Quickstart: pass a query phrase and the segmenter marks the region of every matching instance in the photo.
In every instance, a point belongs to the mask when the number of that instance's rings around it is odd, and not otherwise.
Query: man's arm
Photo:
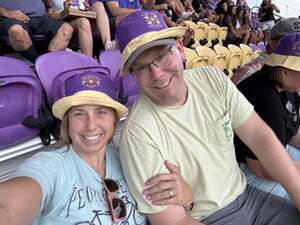
[[[146,214],[147,217],[151,224],[152,225],[202,225],[204,224],[189,217],[188,217],[183,207],[181,206],[172,205],[167,208],[161,212],[157,213],[150,214]]]
[[[296,207],[300,210],[300,175],[292,160],[290,158],[286,151],[273,132],[262,119],[254,111],[244,124],[239,127],[235,129],[235,132],[244,143],[253,151],[269,174],[276,180],[280,182],[285,188],[291,197],[294,201]]]
[[[115,17],[120,16],[125,14],[126,15],[131,13],[132,12],[139,10],[139,9],[122,8],[120,7],[118,2],[116,1],[107,1],[106,3],[108,8],[113,16]]]

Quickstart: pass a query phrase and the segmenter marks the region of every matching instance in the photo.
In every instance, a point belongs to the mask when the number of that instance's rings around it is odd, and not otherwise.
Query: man
[[[300,19],[298,18],[286,18],[288,19],[283,19],[276,23],[272,28],[270,34],[270,39],[268,40],[267,49],[267,54],[271,54],[276,47],[278,42],[284,35],[295,32],[300,32]],[[250,76],[256,72],[261,69],[264,63],[264,59],[266,55],[263,53],[261,56],[249,63],[239,69],[235,72],[231,78],[232,81],[236,84],[237,84],[243,80]]]
[[[28,1],[20,0],[0,0],[0,34],[5,41],[10,46],[16,51],[21,53],[26,58],[33,62],[34,62],[38,55],[32,40],[32,35],[45,35],[49,43],[48,48],[49,51],[57,51],[66,49],[72,36],[73,30],[71,26],[67,23],[64,23],[47,17],[46,8],[49,8],[48,0],[26,0]]]
[[[152,225],[187,225],[204,223],[217,225],[222,224],[238,225],[243,224],[299,224],[300,218],[299,212],[284,200],[280,198],[246,185],[246,180],[236,161],[233,140],[234,133],[240,137],[254,152],[268,171],[286,188],[298,209],[300,209],[300,175],[274,134],[255,112],[252,106],[228,79],[223,73],[212,67],[207,67],[184,71],[183,66],[184,57],[183,47],[180,40],[185,31],[184,27],[167,28],[161,15],[155,11],[137,11],[124,18],[117,28],[116,35],[122,54],[121,72],[126,75],[129,71],[136,78],[143,91],[138,98],[127,118],[123,128],[120,146],[120,154],[126,179],[130,189],[138,204],[138,209],[146,215]],[[144,182],[155,173],[167,171],[164,165],[166,159],[177,165],[181,174],[193,189],[194,203],[191,211],[186,211],[180,206],[173,206],[163,207],[152,205],[153,199],[149,196],[149,192],[156,192],[150,187],[144,187]],[[178,193],[171,188],[164,195],[166,200]],[[272,155],[264,149],[272,149]],[[158,181],[163,177],[157,177]]]

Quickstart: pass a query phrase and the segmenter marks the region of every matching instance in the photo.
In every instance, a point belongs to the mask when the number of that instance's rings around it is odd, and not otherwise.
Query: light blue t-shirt
[[[113,225],[106,199],[106,194],[99,175],[84,161],[78,156],[71,146],[67,146],[51,152],[42,152],[35,155],[31,158],[27,160],[19,167],[15,173],[15,177],[24,176],[31,177],[41,185],[43,194],[42,203],[40,209],[40,216],[35,220],[34,225],[87,225],[91,224],[98,225]],[[142,225],[146,224],[145,217],[137,211],[136,203],[129,192],[128,187],[122,172],[119,159],[118,150],[108,144],[106,151],[106,178],[110,178],[116,181],[119,185],[119,189],[116,194],[118,198],[122,198],[125,202],[127,207],[127,217],[124,222],[115,223],[121,225]]]

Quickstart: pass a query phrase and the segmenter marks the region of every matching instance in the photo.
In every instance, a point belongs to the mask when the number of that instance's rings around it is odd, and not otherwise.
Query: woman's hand
[[[171,173],[164,173],[156,175],[145,182],[146,187],[143,192],[146,199],[150,201],[154,205],[168,205],[175,204],[184,206],[186,208],[190,208],[193,198],[192,189],[179,173],[177,167],[173,164],[166,160],[165,165],[170,172]]]

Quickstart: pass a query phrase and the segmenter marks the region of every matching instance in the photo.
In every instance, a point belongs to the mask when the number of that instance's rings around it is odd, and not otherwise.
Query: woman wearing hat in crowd
[[[104,75],[94,75],[78,74],[68,79],[64,86],[65,96],[55,102],[52,109],[55,116],[62,121],[61,126],[61,139],[55,151],[43,152],[37,154],[23,163],[16,171],[13,178],[0,184],[0,225],[34,224],[53,225],[82,225],[93,224],[98,225],[102,224],[106,225],[113,224],[139,225],[146,224],[145,217],[137,211],[137,206],[129,191],[121,169],[118,152],[110,143],[116,126],[120,118],[124,117],[127,112],[127,108],[116,101],[116,95],[113,82]],[[191,192],[186,184],[178,174],[176,169],[172,164],[166,163],[171,173],[167,174],[159,174],[160,182],[153,185],[157,191],[147,193],[152,197],[153,204],[183,204],[191,201]],[[154,184],[150,181],[146,184]],[[168,194],[172,192],[172,197]]]
[[[297,168],[300,174],[300,150],[299,110],[300,102],[298,94],[300,90],[300,32],[288,34],[281,39],[272,54],[266,58],[265,64],[262,69],[246,79],[237,85],[238,88],[244,95],[254,106],[255,110],[271,128],[284,146],[291,145],[287,149]],[[279,183],[272,181],[273,179],[265,169],[257,158],[243,142],[237,137],[235,137],[235,145],[239,161],[245,162],[247,165],[241,165],[248,179],[248,183],[253,186],[283,197],[288,197],[287,193]]]

